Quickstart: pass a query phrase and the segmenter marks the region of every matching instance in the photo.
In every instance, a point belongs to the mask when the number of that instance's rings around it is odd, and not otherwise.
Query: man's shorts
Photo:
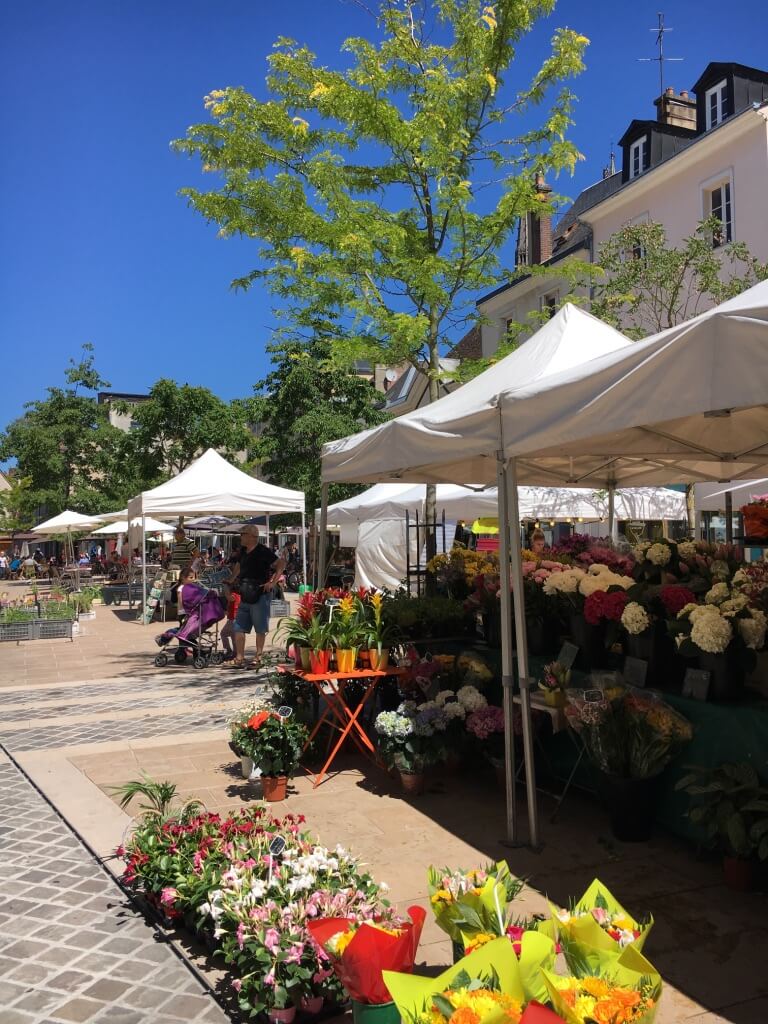
[[[249,633],[253,627],[257,634],[267,634],[269,626],[270,606],[270,596],[266,593],[259,598],[258,602],[252,604],[240,603],[236,614],[233,628],[235,632]]]

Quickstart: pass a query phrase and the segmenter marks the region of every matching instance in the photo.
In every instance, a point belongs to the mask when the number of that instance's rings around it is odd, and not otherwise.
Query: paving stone
[[[46,944],[37,940],[27,939],[12,943],[3,950],[4,955],[19,960],[24,960],[31,959],[37,955],[41,955],[47,952],[48,948]]]
[[[83,995],[107,1002],[117,1001],[131,986],[129,982],[108,978],[102,978],[88,988],[84,990]]]
[[[63,1004],[52,1011],[53,1017],[78,1024],[92,1019],[104,1008],[104,1004],[95,1000],[79,997]]]
[[[24,994],[27,989],[23,983],[14,983],[13,981],[3,979],[0,983],[0,1006],[4,1006],[12,1003]],[[0,1020],[2,1015],[0,1014]]]
[[[87,973],[73,969],[71,969],[53,977],[47,983],[49,987],[62,991],[71,992],[82,989],[91,979]]]
[[[61,1005],[62,996],[60,992],[50,991],[40,988],[31,991],[27,991],[26,994],[16,1001],[13,1008],[36,1014],[45,1014],[55,1006]]]
[[[172,1013],[182,1019],[193,1019],[198,1015],[207,1010],[210,1005],[210,998],[186,994],[181,994],[173,997],[161,1008],[163,1011]]]
[[[45,964],[56,965],[62,967],[71,963],[73,958],[73,950],[54,946],[53,948],[47,949],[36,958]]]
[[[12,1008],[6,1008],[3,1012],[2,1020],[3,1024],[31,1024],[39,1018],[35,1015],[19,1010]]]
[[[124,1004],[144,1010],[151,1009],[156,1009],[161,1006],[167,1001],[168,997],[167,989],[145,986],[138,986],[124,995],[122,1001]]]

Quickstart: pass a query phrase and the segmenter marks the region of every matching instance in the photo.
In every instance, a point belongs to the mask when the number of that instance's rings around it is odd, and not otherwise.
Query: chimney
[[[660,97],[653,101],[657,109],[657,122],[664,124],[689,129],[695,132],[697,123],[696,112],[696,101],[690,98],[687,91],[682,91],[678,96],[672,87],[668,87]]]
[[[552,189],[545,182],[542,173],[537,173],[535,181],[536,187],[536,198],[545,206],[540,214],[532,213],[528,214],[529,263],[532,265],[541,264],[550,258],[552,254],[552,221],[551,214],[547,205]]]

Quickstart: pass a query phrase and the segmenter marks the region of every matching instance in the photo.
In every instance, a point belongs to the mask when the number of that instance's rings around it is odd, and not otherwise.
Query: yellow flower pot
[[[383,647],[380,653],[376,648],[368,649],[368,654],[370,662],[371,670],[376,671],[383,671],[387,669],[389,662],[389,649]]]
[[[544,699],[546,704],[549,706],[559,708],[564,708],[566,704],[566,695],[563,690],[557,689],[559,690],[543,690]]]
[[[336,649],[336,655],[337,669],[339,673],[344,673],[354,671],[357,658],[357,651],[354,647],[350,649]]]

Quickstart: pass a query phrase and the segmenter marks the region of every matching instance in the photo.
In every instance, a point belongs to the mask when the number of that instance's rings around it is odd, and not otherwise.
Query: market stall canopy
[[[144,515],[198,515],[202,514],[243,515],[259,512],[304,512],[304,493],[278,487],[252,477],[229,463],[213,449],[208,449],[203,455],[171,480],[139,495],[129,502],[128,511],[130,519]]]
[[[114,535],[128,532],[129,528],[129,524],[127,520],[118,520],[93,531],[93,536],[106,535]],[[173,535],[174,530],[174,525],[161,522],[150,517],[146,517],[145,522],[146,533],[160,533]],[[131,525],[141,527],[141,518],[132,520]]]
[[[695,488],[695,507],[697,512],[724,512],[726,505],[726,494],[730,492],[732,507],[734,512],[738,511],[742,506],[748,504],[757,496],[765,495],[768,491],[768,478],[712,484],[697,484]]]
[[[499,446],[501,396],[604,355],[634,346],[629,339],[590,314],[571,304],[565,304],[551,320],[513,352],[481,374],[444,398],[380,426],[325,445],[323,449],[323,480],[364,482],[383,481],[455,482],[476,481],[480,484],[495,482],[495,453]],[[466,470],[474,458],[480,466],[481,476]],[[445,465],[445,472],[430,472],[435,464]]]
[[[515,457],[518,483],[605,486],[608,481],[625,486],[754,478],[768,472],[768,281],[764,281],[733,299],[686,322],[644,340],[524,383],[497,388],[492,409],[475,394],[461,395],[482,377],[419,412],[419,421],[407,416],[370,431],[324,446],[324,478],[330,480],[411,479],[425,481],[464,479],[489,482],[496,478],[496,452],[501,446],[506,457]]]
[[[84,532],[101,522],[101,517],[91,517],[70,510],[66,510],[56,516],[32,528],[32,532],[36,534],[54,535],[75,532]]]

